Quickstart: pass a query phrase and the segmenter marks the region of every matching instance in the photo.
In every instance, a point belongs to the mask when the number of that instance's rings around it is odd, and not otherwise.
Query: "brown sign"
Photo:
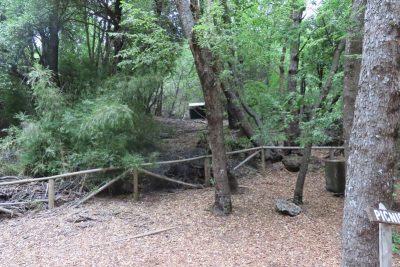
[[[388,224],[393,224],[400,225],[400,212],[390,211],[391,210],[375,209],[371,208],[367,210],[367,211],[370,221]]]

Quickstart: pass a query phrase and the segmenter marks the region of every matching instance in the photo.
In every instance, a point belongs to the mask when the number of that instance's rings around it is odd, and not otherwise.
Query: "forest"
[[[234,234],[249,214],[264,214],[265,222],[253,222],[257,230],[270,224],[285,225],[285,229],[270,232],[288,231],[297,239],[292,243],[306,245],[314,238],[327,237],[326,245],[333,244],[333,253],[319,254],[318,246],[308,248],[305,257],[311,261],[299,262],[299,257],[291,255],[295,248],[278,249],[285,240],[277,241],[276,250],[283,260],[269,259],[277,252],[258,250],[252,246],[268,246],[269,230],[262,233],[263,243],[250,239],[234,248],[226,248],[219,239],[210,245],[208,253],[229,251],[235,256],[219,259],[215,254],[205,261],[201,253],[189,261],[190,256],[175,251],[182,259],[171,259],[158,247],[160,261],[151,260],[147,251],[133,262],[116,257],[111,259],[99,257],[99,263],[70,251],[77,261],[59,260],[58,265],[105,266],[202,266],[203,259],[206,266],[376,266],[380,264],[380,224],[370,220],[365,210],[383,203],[390,210],[400,209],[400,202],[396,193],[399,167],[400,85],[400,2],[388,0],[82,0],[0,0],[0,203],[0,215],[16,212],[30,224],[20,226],[21,236],[34,224],[41,224],[40,216],[60,216],[70,223],[91,223],[87,229],[98,229],[94,222],[106,220],[115,234],[126,226],[117,215],[108,215],[107,210],[122,209],[115,214],[135,211],[130,222],[136,225],[152,225],[147,220],[154,216],[164,221],[181,221],[185,214],[185,204],[164,204],[178,210],[168,216],[153,202],[162,201],[153,195],[173,191],[171,198],[189,202],[187,209],[208,210],[191,216],[207,225],[203,239],[191,242],[187,234],[180,242],[206,247],[214,231]],[[333,197],[323,186],[325,162],[333,159],[345,163],[346,189]],[[93,199],[88,214],[79,206],[79,215],[68,205],[76,200],[79,205],[113,183],[113,191],[124,195],[122,204],[119,197]],[[297,240],[307,220],[324,220],[322,227],[329,227],[324,208],[334,210],[333,230],[315,230],[301,241]],[[0,216],[0,236],[12,243],[12,220]],[[154,239],[142,247],[154,247],[158,237],[184,226],[162,227],[162,229],[148,232]],[[25,265],[31,256],[11,256],[6,264]],[[38,266],[57,264],[57,255],[51,255],[33,263]],[[393,253],[399,252],[400,236],[393,227]],[[193,103],[204,107],[198,120],[191,118]],[[67,209],[48,215],[28,215],[54,207]],[[276,211],[279,202],[299,212],[285,211],[286,217]],[[134,235],[135,248],[145,235]],[[269,254],[268,260],[253,257],[258,254]],[[290,230],[296,219],[302,227]],[[394,262],[400,264],[400,255],[394,255]],[[136,202],[127,201],[131,192]],[[43,235],[36,227],[31,233]],[[255,251],[243,250],[246,245]]]

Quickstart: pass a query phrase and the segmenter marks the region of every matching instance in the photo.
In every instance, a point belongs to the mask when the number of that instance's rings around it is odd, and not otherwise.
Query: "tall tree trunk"
[[[84,4],[84,13],[83,11],[84,26],[85,32],[86,44],[88,52],[89,60],[92,62],[93,57],[91,51],[90,37],[89,26],[89,16],[87,8],[88,1],[86,0]]]
[[[378,245],[378,224],[370,222],[365,211],[366,208],[371,207],[377,208],[379,201],[391,206],[393,194],[393,180],[395,176],[395,166],[397,158],[396,143],[400,121],[400,52],[399,48],[400,38],[400,1],[386,0],[369,0],[366,7],[365,23],[362,59],[358,94],[356,98],[354,121],[349,143],[350,150],[348,158],[343,227],[342,266],[379,266]]]
[[[122,12],[121,0],[116,0],[114,4],[114,12],[113,16],[114,33],[119,33],[121,32],[121,28]],[[115,71],[117,67],[116,67],[118,63],[120,63],[122,59],[122,57],[118,55],[121,50],[123,46],[123,40],[121,36],[116,36],[118,37],[113,37],[112,42],[113,42],[114,50],[114,57],[115,55],[114,62],[114,71]]]
[[[349,149],[348,143],[353,123],[355,99],[356,99],[361,65],[361,61],[362,47],[362,36],[365,12],[366,0],[353,0],[352,11],[352,26],[350,29],[349,36],[346,43],[346,55],[344,68],[344,72],[343,111],[343,137],[345,145],[345,155],[347,160]]]
[[[312,114],[310,115],[310,119],[313,119],[315,110],[323,108],[326,99],[332,87],[333,79],[339,68],[340,64],[340,56],[344,49],[345,45],[345,41],[343,39],[337,46],[334,52],[330,72],[321,90],[319,99],[312,109]],[[305,181],[308,169],[308,165],[310,160],[312,147],[312,140],[306,143],[303,153],[300,170],[298,175],[295,189],[294,193],[293,202],[298,205],[303,203],[303,194]]]
[[[212,167],[216,182],[215,187],[215,211],[219,213],[227,214],[231,213],[232,209],[231,195],[227,173],[226,160],[226,154],[224,142],[223,125],[223,112],[221,100],[221,91],[220,84],[217,73],[216,63],[210,50],[202,47],[198,44],[193,28],[200,16],[200,8],[196,0],[189,1],[183,0],[175,0],[177,8],[183,27],[185,33],[189,40],[189,44],[193,55],[198,75],[202,86],[206,107],[206,115],[208,123],[209,133],[209,141],[212,154]]]
[[[290,94],[296,92],[297,86],[297,74],[299,69],[300,45],[300,33],[297,33],[296,37],[292,40],[291,44],[290,53],[290,61],[288,73],[288,81],[287,90]],[[289,124],[287,131],[287,135],[288,139],[287,144],[290,145],[296,145],[296,140],[300,135],[300,131],[298,114],[298,110],[293,110],[293,120]],[[293,21],[292,28],[298,32],[301,24],[304,8],[296,9],[292,11],[291,17]]]
[[[52,12],[49,17],[48,24],[48,32],[41,32],[42,50],[42,65],[52,71],[55,83],[59,84],[58,68],[59,46],[59,37],[60,25],[59,8],[60,4],[59,0],[55,0],[50,3]]]

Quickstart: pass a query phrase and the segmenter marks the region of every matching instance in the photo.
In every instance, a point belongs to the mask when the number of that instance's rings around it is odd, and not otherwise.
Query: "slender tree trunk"
[[[347,160],[349,149],[348,144],[353,123],[355,99],[357,95],[359,78],[361,65],[361,61],[362,47],[362,36],[365,12],[366,0],[353,0],[352,13],[352,26],[350,29],[349,36],[346,43],[346,55],[344,69],[344,80],[343,103],[344,103],[343,110],[343,137],[345,145],[345,155]]]
[[[281,56],[280,60],[279,71],[279,91],[281,95],[284,95],[285,91],[285,64],[286,52],[286,48],[285,44],[282,48]]]
[[[163,82],[161,82],[160,87],[160,89],[158,95],[155,97],[157,97],[156,102],[155,115],[158,116],[162,116],[163,93]]]
[[[354,121],[349,143],[350,148],[347,169],[346,193],[343,223],[343,236],[342,266],[379,266],[378,245],[378,224],[369,221],[365,209],[369,207],[377,208],[379,201],[391,206],[393,195],[393,182],[395,175],[395,165],[397,160],[396,143],[399,128],[400,108],[400,52],[399,48],[400,38],[400,1],[386,0],[369,0],[366,9],[364,34],[362,59],[358,94],[356,98]]]
[[[86,41],[86,44],[88,52],[89,60],[92,61],[92,57],[90,41],[89,24],[89,15],[87,11],[87,0],[86,0],[84,6],[84,14],[83,12],[84,20],[84,25]]]
[[[321,89],[319,101],[316,103],[312,109],[312,114],[310,115],[310,119],[313,119],[315,110],[323,108],[326,99],[332,87],[333,79],[339,68],[340,64],[340,56],[344,49],[345,45],[345,41],[343,39],[337,46],[334,52],[332,62],[330,73],[323,86]],[[303,204],[303,194],[305,181],[308,169],[309,162],[311,157],[312,141],[308,141],[303,151],[303,153],[300,170],[297,179],[293,200],[294,204]]]
[[[300,168],[297,180],[296,181],[295,189],[294,193],[293,202],[298,205],[304,204],[303,203],[303,195],[305,180],[308,171],[309,161],[311,156],[312,148],[312,142],[308,142],[303,150],[303,154]]]
[[[219,213],[227,214],[231,213],[232,209],[231,195],[227,173],[223,128],[223,112],[221,100],[221,92],[220,83],[218,79],[217,72],[216,63],[210,50],[202,47],[198,44],[196,38],[193,28],[200,16],[200,8],[197,1],[193,0],[191,2],[184,0],[175,0],[178,11],[183,27],[185,33],[189,40],[189,44],[193,55],[198,75],[202,86],[206,107],[206,113],[209,131],[209,142],[213,158],[212,165],[214,176],[216,182],[215,187],[215,211]]]
[[[95,52],[96,43],[97,31],[97,27],[95,26],[97,23],[95,19],[95,17],[92,17],[93,28],[92,39],[91,56],[92,54],[92,63],[94,62]]]
[[[287,90],[290,94],[296,92],[297,86],[297,74],[299,69],[300,45],[300,35],[299,32],[291,43],[290,54],[290,61],[288,73],[288,81]],[[289,124],[287,131],[287,135],[288,139],[287,144],[290,145],[296,145],[296,140],[300,135],[300,131],[298,114],[298,110],[293,110],[293,120]],[[298,31],[300,27],[302,21],[302,17],[304,9],[302,7],[301,9],[293,10],[291,17],[293,21],[292,28]]]

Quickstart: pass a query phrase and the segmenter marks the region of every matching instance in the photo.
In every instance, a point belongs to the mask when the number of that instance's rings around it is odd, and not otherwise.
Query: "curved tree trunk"
[[[363,52],[359,85],[359,90],[356,100],[354,121],[349,143],[350,151],[348,157],[346,191],[343,224],[343,252],[342,266],[379,266],[378,245],[378,224],[369,221],[365,209],[369,207],[377,208],[380,201],[389,206],[392,202],[393,186],[393,180],[395,176],[395,164],[397,160],[396,143],[399,128],[400,108],[400,52],[399,48],[400,38],[400,1],[384,0],[370,0],[367,4],[363,46]]]
[[[183,27],[185,33],[189,40],[189,44],[193,55],[198,75],[202,86],[206,108],[206,115],[208,123],[209,133],[209,142],[213,158],[212,165],[215,181],[215,202],[214,206],[217,213],[229,214],[232,210],[231,194],[228,179],[226,163],[226,154],[224,142],[223,123],[223,112],[221,100],[221,87],[218,78],[218,71],[215,60],[210,50],[202,47],[198,44],[196,38],[193,28],[200,16],[200,8],[197,1],[193,0],[190,3],[186,0],[175,0],[178,11]]]
[[[330,71],[329,76],[326,80],[322,88],[321,87],[320,97],[319,101],[314,105],[310,120],[313,119],[316,109],[321,109],[324,107],[325,101],[332,87],[333,79],[339,68],[340,64],[340,57],[344,49],[345,45],[345,41],[343,39],[337,46],[334,52]],[[305,181],[308,169],[308,165],[310,160],[312,148],[312,142],[310,141],[304,146],[303,153],[300,170],[297,179],[294,193],[293,202],[299,205],[303,203],[303,194]]]

